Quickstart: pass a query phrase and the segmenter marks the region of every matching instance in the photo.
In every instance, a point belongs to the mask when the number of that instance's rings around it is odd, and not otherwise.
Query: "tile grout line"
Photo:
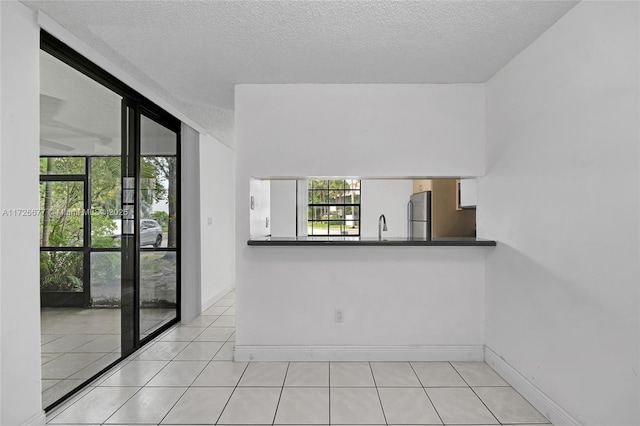
[[[198,318],[202,317],[203,316],[212,316],[216,318],[208,325],[202,326],[204,325],[189,325],[192,323],[186,324],[184,324],[180,323],[175,325],[173,329],[174,331],[177,327],[181,327],[189,329],[201,328],[206,329],[210,327],[221,315],[206,315],[202,313],[201,313]]]
[[[449,363],[453,369],[457,372],[468,387],[487,409],[490,413],[496,420],[498,424],[502,425],[502,423],[496,416],[493,412],[479,396],[467,381],[462,375],[455,367],[452,363],[452,362],[449,361]]]
[[[197,379],[202,373],[213,359],[223,347],[224,343],[223,344],[209,361],[205,363],[205,364],[198,374],[196,375],[189,385],[187,385],[184,391],[180,397],[176,401],[163,417],[158,424],[162,423],[172,410],[184,396],[189,389],[193,387],[193,385]],[[167,363],[168,364],[155,375],[157,375],[173,361],[179,356],[179,354],[186,350],[191,344],[195,342],[195,339],[214,323],[213,322],[208,326],[206,327],[191,340],[181,351],[177,353],[175,357]],[[190,361],[203,362],[200,360],[187,360]],[[147,384],[151,382],[149,381]]]
[[[235,331],[235,319],[234,321],[234,326],[233,328],[234,330],[228,338],[224,341],[222,346],[221,346],[220,350],[218,350],[211,361],[213,361],[217,355],[227,343],[229,343],[230,340],[233,335],[234,337]],[[235,362],[234,357],[232,352],[231,362]],[[235,342],[234,344],[234,352],[235,350]]]
[[[188,345],[186,346],[179,351],[172,359],[166,360],[156,360],[159,361],[166,361],[167,363],[155,374],[150,379],[146,381],[144,385],[142,385],[143,388],[147,386],[152,380],[156,378],[157,375],[161,373],[164,369],[168,367],[176,356],[185,349],[185,348],[190,345],[186,344]],[[141,362],[150,361],[157,361],[155,360],[141,360]],[[153,344],[157,343],[154,340]],[[152,387],[157,387],[155,386],[149,386]],[[161,387],[163,386],[158,386]]]
[[[76,379],[72,379],[72,376],[79,373],[79,372],[105,357],[109,353],[104,353],[104,355],[97,359],[91,362],[79,370],[73,372],[69,375],[61,379],[57,378],[52,379],[54,380],[58,380],[63,381],[70,380],[74,380]],[[60,358],[65,355],[72,354],[77,354],[74,352],[67,352],[61,354]],[[88,380],[86,379],[77,379],[80,380]],[[46,365],[47,363],[43,364]],[[54,360],[49,361],[50,362]]]
[[[162,340],[165,338],[173,331],[177,331],[179,327],[182,327],[188,329],[202,328],[202,330],[197,335],[192,338],[193,339],[186,342],[192,343],[196,341],[195,339],[201,335],[208,327],[189,327],[185,325],[180,324],[176,324],[172,329],[168,330],[168,332],[163,334],[156,342],[161,342],[159,341],[167,342],[171,342],[171,340]]]
[[[164,420],[178,403],[184,396],[191,386],[187,386],[183,392],[180,396],[171,407],[157,424],[157,425],[161,424]]]
[[[270,424],[274,425],[276,419],[277,413],[282,396],[284,390],[284,386],[290,365],[290,362],[287,362],[287,368],[284,376],[280,393],[274,414],[272,423]]]
[[[60,339],[67,336],[87,336],[91,335],[96,336],[92,338],[92,339],[82,343],[77,346],[71,347],[73,348],[63,353],[72,353],[72,351],[84,345],[92,342],[97,339],[104,335],[83,334],[66,334],[68,335],[64,335],[59,338]],[[45,346],[53,342],[58,339],[55,339],[55,340],[42,345],[40,347]],[[42,348],[41,351],[42,353]]]
[[[128,402],[136,395],[138,394],[143,387],[139,387],[137,391],[132,395],[112,413],[102,422],[99,424],[104,425],[106,425],[109,419],[114,415]],[[76,403],[72,404],[75,405],[75,404]]]
[[[248,361],[246,366],[233,389],[228,399],[220,413],[214,424],[218,424],[233,395],[238,387],[238,386],[250,364]]]
[[[213,356],[208,362],[208,363],[213,362],[215,358],[218,354],[223,348],[226,343],[226,342],[227,341],[223,342],[219,349],[217,350]],[[213,342],[216,343],[218,342]]]
[[[410,361],[409,364],[412,370],[416,376],[421,386],[423,391],[427,397],[433,408],[440,420],[443,425],[445,424],[442,418],[435,405],[431,399],[419,376],[418,376],[416,371],[415,371],[414,367]]]
[[[385,423],[385,425],[389,425],[387,420],[385,411],[381,399],[374,373],[371,364],[371,362],[366,362],[369,366],[372,376],[377,395],[378,395],[380,405],[383,415]]]
[[[92,384],[96,382],[103,376],[97,378],[90,383],[85,386],[84,389],[80,390],[72,396],[66,401],[62,404],[56,407],[52,411],[60,410],[60,412],[52,417],[50,420],[54,420],[56,418],[73,405],[85,396],[94,390],[99,386]],[[119,364],[114,366],[108,371],[103,374],[109,374],[109,376],[103,380],[103,381],[115,373],[130,362],[125,358],[121,363],[122,365]],[[67,380],[76,380],[71,378],[76,372],[64,379],[59,380],[58,384]],[[87,380],[85,379],[76,379],[79,380]],[[129,386],[132,387],[138,387],[136,386]],[[73,403],[69,402],[73,400]],[[87,368],[88,366],[83,368]]]
[[[250,362],[247,362],[247,365],[238,379],[233,389],[219,415],[214,424],[218,424],[221,418],[231,399],[244,375],[250,364]],[[223,346],[228,342],[231,337],[230,335],[229,337],[223,344]],[[234,327],[234,331],[231,335],[235,334],[235,325]],[[210,362],[214,362],[213,358]],[[232,362],[236,362],[233,360],[232,358]],[[229,294],[228,292],[227,295]]]

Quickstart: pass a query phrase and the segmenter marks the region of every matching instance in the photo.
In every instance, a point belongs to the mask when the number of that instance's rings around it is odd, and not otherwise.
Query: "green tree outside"
[[[42,247],[82,247],[86,245],[97,248],[119,248],[120,240],[114,237],[120,220],[121,204],[121,157],[90,157],[91,172],[90,241],[84,241],[84,185],[84,181],[45,181],[40,183],[40,235]],[[175,157],[142,157],[140,165],[141,184],[140,199],[140,217],[150,217],[158,221],[168,235],[169,245],[177,240],[176,201],[177,186]],[[41,288],[45,291],[82,291],[83,257],[81,252],[65,252],[43,251],[41,255]],[[40,173],[44,175],[73,175],[83,178],[86,172],[86,157],[72,157],[44,158],[40,158]],[[169,212],[152,211],[153,203],[169,199]],[[101,258],[101,263],[120,262],[114,256]],[[102,267],[114,269],[115,265],[108,264]]]

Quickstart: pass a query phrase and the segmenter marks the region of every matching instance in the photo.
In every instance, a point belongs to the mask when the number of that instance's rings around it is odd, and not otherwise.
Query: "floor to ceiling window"
[[[40,189],[40,265],[43,407],[52,408],[99,373],[137,349],[148,340],[179,320],[179,196],[180,192],[179,163],[180,121],[43,32],[41,53]]]

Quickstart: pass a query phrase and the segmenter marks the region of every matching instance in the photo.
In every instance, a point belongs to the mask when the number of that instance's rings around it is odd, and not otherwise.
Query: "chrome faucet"
[[[388,230],[387,228],[386,219],[384,215],[385,214],[381,214],[379,218],[378,229],[378,240],[382,240],[382,231],[386,231]]]

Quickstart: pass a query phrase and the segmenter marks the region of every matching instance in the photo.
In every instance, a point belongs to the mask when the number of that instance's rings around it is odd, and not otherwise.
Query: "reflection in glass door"
[[[40,138],[40,264],[42,383],[43,408],[49,407],[121,357],[120,252],[113,237],[119,221],[118,215],[121,147],[121,113],[122,97],[45,51],[40,52],[41,91]]]

